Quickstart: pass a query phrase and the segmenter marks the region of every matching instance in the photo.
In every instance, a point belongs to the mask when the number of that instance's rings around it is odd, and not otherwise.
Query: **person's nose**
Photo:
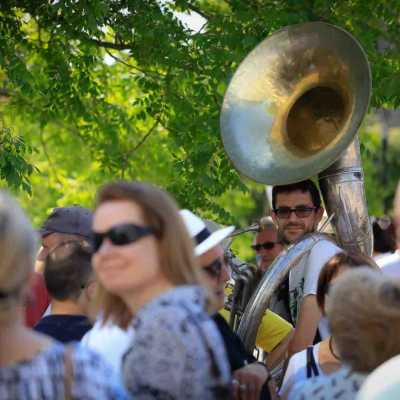
[[[230,269],[228,264],[224,261],[222,265],[221,272],[219,277],[219,281],[220,283],[224,282],[223,283],[227,282],[230,278]]]
[[[298,219],[294,211],[291,211],[289,215],[288,221],[293,222],[299,221],[298,220]]]

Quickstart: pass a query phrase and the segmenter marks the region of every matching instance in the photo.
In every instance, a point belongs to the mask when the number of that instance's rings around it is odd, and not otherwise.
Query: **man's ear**
[[[271,217],[275,225],[278,226],[278,221],[275,211],[272,211],[271,213]]]

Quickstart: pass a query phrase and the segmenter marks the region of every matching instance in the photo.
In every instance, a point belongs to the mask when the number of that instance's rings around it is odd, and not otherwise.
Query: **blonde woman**
[[[326,309],[332,335],[335,340],[338,354],[344,366],[338,371],[328,376],[313,378],[308,381],[301,387],[292,389],[296,393],[294,400],[353,400],[362,384],[370,372],[387,360],[400,353],[400,342],[398,338],[400,327],[400,283],[374,270],[362,268],[356,270],[344,272],[334,283],[328,295]]]
[[[132,342],[124,357],[122,373],[126,388],[135,399],[196,399],[200,400],[228,398],[230,375],[223,343],[215,325],[206,312],[209,302],[207,292],[201,287],[193,253],[193,245],[173,200],[163,191],[151,185],[135,182],[117,182],[106,185],[99,191],[94,215],[93,230],[94,255],[92,261],[99,280],[99,299],[105,323],[109,320],[124,328],[130,325],[134,331]]]
[[[126,395],[115,383],[114,374],[111,368],[96,354],[76,346],[72,346],[67,349],[62,345],[43,335],[34,332],[25,326],[23,308],[33,271],[34,261],[37,248],[34,231],[25,215],[12,198],[4,192],[0,192],[0,356],[0,399],[5,400],[42,399],[46,400],[70,398],[79,399],[125,399]]]

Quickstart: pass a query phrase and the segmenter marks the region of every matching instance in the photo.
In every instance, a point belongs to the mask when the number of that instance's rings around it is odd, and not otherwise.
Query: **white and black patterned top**
[[[315,377],[303,382],[294,385],[292,390],[290,392],[289,399],[298,400],[355,400],[356,395],[367,376],[359,373],[353,372],[347,367],[343,367],[336,372],[329,375]]]
[[[180,286],[166,292],[143,307],[136,316],[132,324],[135,335],[130,347],[125,354],[123,362],[123,376],[126,387],[134,399],[145,400],[155,399],[162,400],[207,400],[215,399],[222,400],[230,397],[230,370],[223,342],[215,324],[204,310],[205,293],[202,288],[195,286]]]
[[[0,400],[53,400],[64,399],[64,358],[65,346],[56,343],[29,360],[17,363],[13,365],[0,368]],[[114,373],[110,366],[104,362],[100,356],[88,349],[75,344],[71,353],[73,368],[73,381],[71,391],[74,400],[126,400],[127,396],[124,390],[117,384],[117,380],[113,379]]]

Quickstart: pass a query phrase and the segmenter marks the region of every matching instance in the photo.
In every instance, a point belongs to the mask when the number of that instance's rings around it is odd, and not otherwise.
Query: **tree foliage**
[[[0,71],[3,91],[9,101],[1,108],[6,127],[12,127],[13,142],[20,143],[19,148],[1,146],[0,175],[8,185],[26,190],[33,189],[33,196],[29,201],[22,195],[26,205],[34,203],[32,215],[39,216],[57,203],[80,202],[90,204],[98,184],[113,178],[139,179],[155,182],[173,193],[181,205],[225,222],[232,220],[227,194],[247,190],[224,153],[219,134],[219,113],[224,93],[230,78],[240,62],[253,47],[272,32],[284,26],[301,22],[322,20],[342,27],[354,34],[366,50],[371,64],[374,83],[371,107],[398,107],[400,103],[400,2],[396,0],[379,1],[379,8],[374,0],[279,0],[220,0],[206,1],[184,0],[166,1],[138,0],[69,0],[58,1],[38,0],[3,0],[0,5]],[[204,18],[204,26],[195,33],[179,19],[180,13],[196,13]],[[2,162],[10,157],[14,162]]]

